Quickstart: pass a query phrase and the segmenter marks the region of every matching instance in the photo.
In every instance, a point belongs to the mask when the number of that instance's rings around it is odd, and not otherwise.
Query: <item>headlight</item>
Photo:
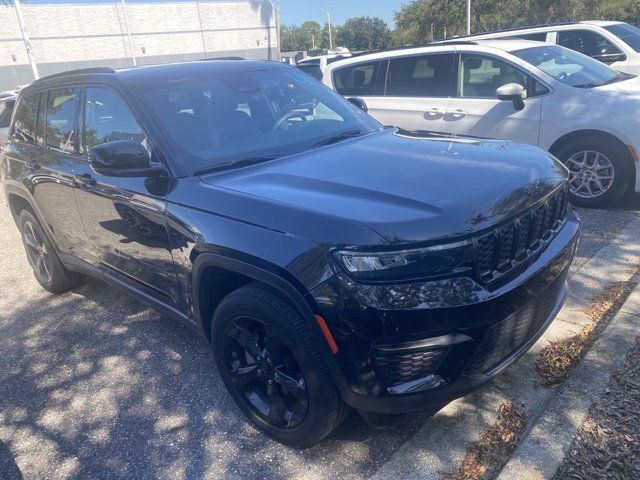
[[[467,259],[465,254],[471,245],[471,241],[466,240],[458,242],[419,248],[393,251],[366,252],[342,250],[334,252],[334,256],[348,275],[357,280],[376,282],[382,282],[396,280],[407,281],[456,272],[460,268],[464,268],[464,264]]]

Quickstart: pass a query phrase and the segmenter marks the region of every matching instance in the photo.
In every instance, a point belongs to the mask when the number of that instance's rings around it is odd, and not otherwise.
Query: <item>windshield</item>
[[[636,27],[626,23],[612,25],[606,26],[603,28],[617,37],[624,42],[636,52],[640,52],[640,30]]]
[[[172,142],[186,168],[194,175],[237,164],[254,163],[301,152],[330,141],[334,137],[341,139],[382,130],[382,126],[367,114],[309,76],[294,69],[277,69],[220,75],[155,86],[145,86],[142,94]]]
[[[623,80],[633,76],[621,73],[596,60],[566,48],[550,45],[516,50],[511,53],[543,71],[557,80],[570,86],[587,88],[599,86]]]

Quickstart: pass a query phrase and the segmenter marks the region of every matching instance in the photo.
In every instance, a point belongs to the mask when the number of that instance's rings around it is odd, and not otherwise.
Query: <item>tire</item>
[[[33,270],[34,275],[39,284],[46,290],[55,294],[62,293],[83,283],[85,279],[83,275],[67,270],[60,261],[54,248],[35,216],[29,210],[22,210],[18,219],[18,223],[28,260]]]
[[[222,378],[230,393],[245,415],[260,429],[276,440],[287,445],[300,448],[310,447],[330,434],[347,416],[350,411],[342,399],[319,349],[316,338],[303,318],[285,301],[260,284],[252,283],[229,294],[218,306],[212,320],[211,335],[217,366]],[[282,385],[282,379],[267,372],[286,368],[287,377],[296,379],[296,396],[289,394]],[[244,348],[251,343],[268,354],[246,355],[253,347]],[[256,395],[268,398],[267,413]],[[249,368],[252,380],[239,379]],[[281,413],[283,404],[287,410],[283,422]],[[270,400],[273,391],[275,398],[280,396],[280,400]],[[246,330],[253,335],[246,337]]]
[[[591,138],[584,138],[569,142],[561,147],[555,154],[560,160],[571,171],[570,184],[570,201],[577,206],[592,208],[598,208],[607,206],[619,200],[628,189],[633,175],[633,162],[631,157],[624,147],[604,137],[595,136]],[[588,182],[582,184],[582,179],[592,175],[602,174],[606,176],[610,175],[612,169],[613,181],[604,180],[599,183],[607,188],[599,194],[589,197]],[[576,161],[585,161],[584,152],[593,152],[586,154],[586,165],[596,161],[596,154],[600,154],[598,163],[591,166],[596,171],[589,171],[589,167],[582,173]],[[612,168],[595,168],[595,165],[601,165],[608,160]],[[577,189],[575,185],[580,185],[582,189]],[[598,187],[591,183],[596,191]],[[578,176],[581,172],[585,177]]]

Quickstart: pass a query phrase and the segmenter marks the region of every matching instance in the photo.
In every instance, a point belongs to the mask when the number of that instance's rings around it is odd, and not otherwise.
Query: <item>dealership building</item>
[[[161,3],[139,3],[119,0],[110,3],[46,4],[22,4],[19,11],[13,6],[0,6],[0,92],[32,82],[35,76],[34,67],[40,77],[76,68],[105,66],[116,68],[223,57],[240,57],[252,59],[278,59],[278,43],[274,2],[270,0],[250,0]]]

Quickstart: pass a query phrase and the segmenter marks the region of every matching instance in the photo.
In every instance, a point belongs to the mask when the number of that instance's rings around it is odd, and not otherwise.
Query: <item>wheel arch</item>
[[[570,142],[578,141],[582,139],[587,139],[592,140],[598,138],[612,142],[627,158],[630,166],[629,171],[631,176],[630,183],[631,186],[635,185],[636,179],[635,159],[633,154],[623,140],[611,133],[602,130],[592,129],[584,129],[567,133],[555,140],[549,148],[551,154],[556,155],[563,146]]]
[[[40,222],[40,219],[35,209],[30,201],[24,195],[17,193],[11,189],[7,191],[6,198],[13,218],[17,225],[19,216],[21,211],[26,209],[36,216]]]
[[[193,266],[191,285],[191,290],[193,301],[194,318],[196,322],[210,340],[210,331],[211,319],[218,305],[228,294],[244,285],[253,282],[261,283],[278,294],[291,303],[294,308],[312,325],[316,324],[315,315],[318,310],[305,287],[284,270],[274,265],[259,265],[224,254],[214,253],[202,253],[197,256]]]

